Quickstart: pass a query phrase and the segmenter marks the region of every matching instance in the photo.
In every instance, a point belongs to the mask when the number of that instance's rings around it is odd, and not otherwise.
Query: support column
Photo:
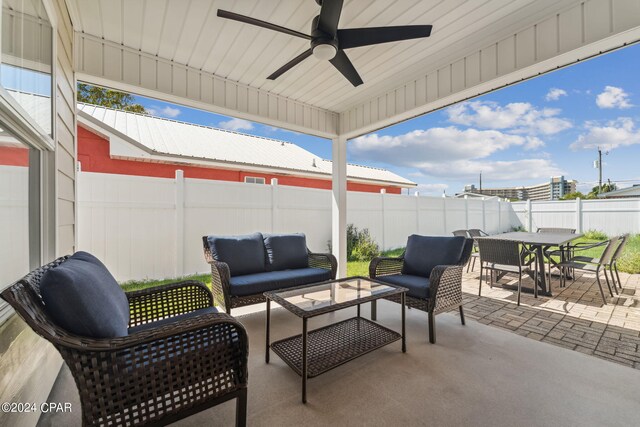
[[[175,192],[175,197],[176,213],[175,217],[176,233],[176,253],[175,276],[179,277],[184,275],[184,191],[185,193],[184,186],[185,184],[184,179],[184,174],[182,170],[175,170],[175,181],[176,185]]]
[[[578,233],[582,233],[583,225],[582,206],[582,202],[580,198],[579,197],[575,199],[576,207],[575,206],[576,220],[575,218],[576,225],[576,232]]]
[[[337,278],[346,277],[347,249],[346,235],[347,221],[347,201],[346,152],[347,140],[343,137],[332,138],[332,251],[338,262],[338,267]]]

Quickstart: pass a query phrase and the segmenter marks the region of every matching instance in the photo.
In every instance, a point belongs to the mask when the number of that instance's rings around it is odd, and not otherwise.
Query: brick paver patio
[[[500,286],[491,287],[483,281],[481,298],[478,294],[479,269],[477,265],[474,272],[464,273],[463,280],[464,303],[465,315],[482,323],[506,329],[529,338],[553,344],[635,368],[640,370],[640,274],[619,273],[624,287],[619,296],[607,297],[608,304],[603,306],[594,274],[577,275],[575,282],[568,281],[566,287],[560,289],[558,277],[552,277],[552,297],[539,296],[537,300],[530,294],[522,293],[521,307],[516,306],[516,291],[504,289]],[[517,276],[508,275],[501,279],[500,284],[517,284]],[[523,287],[532,285],[533,281],[527,277],[523,281]],[[607,296],[608,292],[603,277],[603,284]]]

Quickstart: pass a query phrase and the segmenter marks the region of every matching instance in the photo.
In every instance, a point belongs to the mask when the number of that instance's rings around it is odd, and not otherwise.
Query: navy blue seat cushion
[[[199,309],[191,312],[167,318],[139,325],[133,327],[128,330],[129,334],[143,331],[171,324],[185,320],[200,315],[220,312],[214,307],[207,307],[205,308]]]
[[[274,271],[280,270],[308,268],[308,259],[306,243],[306,239],[304,234],[270,234],[264,236],[264,243],[269,264],[268,269]]]
[[[254,233],[249,235],[229,236],[208,236],[207,239],[212,256],[216,261],[223,262],[227,264],[230,270],[230,276],[236,276],[264,272],[266,267],[263,237],[261,233]]]
[[[128,300],[125,293],[102,262],[92,255],[85,252],[77,252],[61,264],[45,272],[40,283],[40,290],[46,311],[53,321],[62,328],[77,335],[95,338],[111,338],[124,336],[128,335],[128,326],[130,317]]]
[[[319,282],[331,279],[331,271],[318,268],[302,268],[304,269],[285,270],[260,273],[249,275],[232,277],[230,280],[230,293],[234,296],[245,296],[263,293],[263,292],[286,288]]]
[[[429,299],[429,290],[430,284],[429,279],[425,277],[405,274],[399,274],[397,275],[391,275],[378,277],[375,279],[388,283],[407,288],[407,295],[418,298],[425,299]]]
[[[405,253],[402,273],[416,276],[429,277],[431,272],[436,265],[454,265],[459,263],[466,242],[466,238],[461,236],[445,237],[413,235],[409,236]]]

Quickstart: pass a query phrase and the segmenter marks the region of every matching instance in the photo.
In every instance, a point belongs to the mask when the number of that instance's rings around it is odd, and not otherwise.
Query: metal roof
[[[79,103],[78,107],[79,111],[97,120],[103,125],[124,135],[154,153],[166,155],[231,163],[241,165],[252,165],[290,171],[295,171],[332,176],[332,161],[321,158],[306,150],[290,142],[262,137],[143,114]],[[379,181],[406,187],[412,187],[416,184],[386,169],[349,164],[347,168],[347,176],[354,179]]]
[[[597,198],[605,198],[640,197],[640,185],[637,184],[632,186],[612,191],[604,193],[598,194]]]

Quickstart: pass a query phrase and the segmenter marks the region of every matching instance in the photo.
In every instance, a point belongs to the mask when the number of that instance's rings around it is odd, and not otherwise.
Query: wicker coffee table
[[[292,369],[302,377],[302,401],[306,404],[306,393],[307,379],[321,374],[360,356],[398,340],[402,339],[402,351],[406,353],[405,326],[405,302],[406,288],[395,286],[364,277],[352,277],[283,290],[264,293],[267,305],[266,314],[266,345],[265,362],[269,363],[270,349],[283,359]],[[402,329],[399,333],[360,316],[360,304],[397,294],[401,297],[401,307]],[[302,333],[298,335],[270,343],[270,308],[271,300],[302,319]],[[309,318],[328,313],[357,305],[357,316],[308,332],[307,323]]]

